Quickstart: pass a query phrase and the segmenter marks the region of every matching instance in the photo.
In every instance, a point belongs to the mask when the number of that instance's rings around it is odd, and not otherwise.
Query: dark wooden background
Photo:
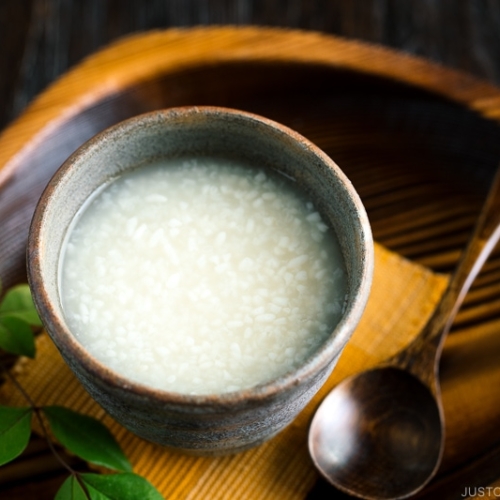
[[[469,72],[500,84],[500,0],[0,0],[0,128],[4,127],[23,110],[29,101],[58,76],[89,54],[117,38],[132,32],[175,26],[222,24],[244,25],[248,24],[289,27],[320,31],[382,44],[425,57]]]
[[[457,68],[500,85],[500,0],[0,0],[0,131],[18,116],[32,99],[57,77],[91,53],[120,37],[133,32],[177,26],[212,25],[217,24],[278,26],[320,31],[380,44],[425,57],[449,66]],[[0,474],[0,499],[50,498],[62,480],[60,465],[53,463],[53,474],[35,478],[29,485],[15,478],[16,469],[10,469],[11,480]],[[329,498],[334,492],[320,483],[310,498]],[[44,445],[34,441],[31,451],[34,457],[37,445],[44,454]]]

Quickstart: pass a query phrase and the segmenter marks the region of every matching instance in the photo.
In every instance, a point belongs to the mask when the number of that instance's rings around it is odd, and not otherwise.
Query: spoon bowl
[[[436,405],[432,392],[418,379],[406,371],[388,366],[367,371],[358,376],[350,377],[337,386],[323,402],[312,421],[309,436],[309,446],[317,468],[326,477],[336,477],[335,485],[350,494],[360,493],[364,498],[402,498],[416,491],[432,477],[440,462],[444,435],[440,407]],[[392,411],[383,411],[390,405]]]
[[[472,283],[500,238],[500,168],[495,177],[466,249],[434,313],[418,336],[404,349],[378,368],[363,372],[340,383],[325,399],[314,416],[309,432],[309,451],[316,466],[329,482],[352,495],[373,500],[402,499],[414,494],[427,484],[439,468],[443,452],[445,424],[440,395],[438,369],[444,339],[463,300]]]

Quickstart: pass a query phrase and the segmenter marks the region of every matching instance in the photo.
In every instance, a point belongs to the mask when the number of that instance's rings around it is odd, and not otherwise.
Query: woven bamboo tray
[[[383,48],[314,33],[258,28],[222,28],[218,27],[143,33],[121,40],[84,61],[42,93],[15,123],[0,135],[0,278],[6,287],[24,279],[24,255],[29,223],[38,197],[54,171],[71,152],[98,131],[132,115],[170,106],[207,104],[232,107],[259,113],[294,128],[327,152],[351,179],[366,206],[376,241],[404,256],[440,272],[450,272],[459,257],[500,157],[500,89],[464,74]],[[489,428],[469,434],[447,454],[439,477],[421,494],[422,498],[458,498],[463,484],[485,486],[500,476],[500,424],[492,421]],[[467,334],[500,327],[500,256],[497,251],[478,279],[457,318],[453,334]],[[42,471],[47,452],[34,445],[36,460],[28,454],[25,467],[18,465],[14,473],[23,478]],[[310,498],[332,498],[327,486],[319,482]],[[500,359],[500,342],[491,356]],[[0,475],[0,484],[8,480],[8,471]],[[46,458],[47,472],[55,465]]]

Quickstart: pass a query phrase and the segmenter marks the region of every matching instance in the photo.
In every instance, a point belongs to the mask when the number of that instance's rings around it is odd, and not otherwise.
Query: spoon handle
[[[486,200],[482,208],[469,242],[449,283],[435,311],[418,337],[404,350],[391,359],[389,363],[410,371],[428,385],[435,394],[437,390],[436,384],[437,363],[443,342],[464,299],[472,283],[479,273],[483,265],[494,248],[500,237],[500,167],[496,173]]]

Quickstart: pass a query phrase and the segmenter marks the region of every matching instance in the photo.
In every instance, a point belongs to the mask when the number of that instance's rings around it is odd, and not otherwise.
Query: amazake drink
[[[346,292],[345,269],[337,237],[309,199],[284,175],[228,159],[201,157],[163,160],[128,172],[108,183],[91,197],[76,216],[67,234],[60,261],[59,284],[63,311],[69,327],[80,343],[97,359],[128,379],[152,387],[184,394],[215,394],[249,388],[274,379],[301,365],[329,336],[341,316]]]

